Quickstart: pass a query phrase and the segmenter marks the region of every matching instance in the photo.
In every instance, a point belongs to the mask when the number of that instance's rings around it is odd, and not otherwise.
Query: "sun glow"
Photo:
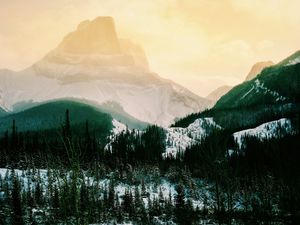
[[[300,15],[298,11],[300,7],[300,1],[268,0],[263,1],[231,0],[218,1],[214,0],[192,0],[188,1],[176,0],[150,0],[113,0],[109,1],[97,0],[80,1],[76,0],[64,0],[42,1],[35,0],[21,1],[14,0],[10,1],[0,0],[0,68],[19,70],[29,66],[41,58],[58,44],[66,34],[75,29],[79,22],[88,19],[93,19],[98,16],[112,16],[115,20],[117,32],[120,37],[129,38],[143,46],[146,52],[151,69],[161,76],[171,79],[181,84],[198,94],[204,96],[217,87],[225,84],[232,85],[242,81],[254,63],[269,60],[276,62],[300,48]]]

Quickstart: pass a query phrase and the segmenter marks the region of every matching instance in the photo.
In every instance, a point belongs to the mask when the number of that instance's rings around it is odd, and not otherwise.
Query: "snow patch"
[[[112,127],[111,133],[108,138],[108,142],[104,148],[104,150],[109,151],[113,150],[112,149],[112,143],[118,135],[126,131],[126,130],[130,131],[125,124],[122,123],[115,119],[113,119],[112,121],[113,129]]]
[[[289,60],[285,66],[295,65],[296,64],[300,63],[300,55],[299,57]]]
[[[214,122],[213,118],[200,118],[198,119],[197,119],[186,128],[176,127],[174,127],[166,129],[166,151],[167,152],[163,153],[163,157],[176,157],[177,153],[185,151],[188,147],[196,143],[207,136],[214,128],[222,129],[221,127]]]
[[[260,139],[260,140],[264,140],[269,138],[278,137],[282,137],[288,134],[294,133],[293,132],[293,130],[292,125],[290,119],[284,118],[281,119],[265,123],[262,124],[254,128],[240,131],[233,134],[234,139],[238,145],[239,149],[242,149],[244,145],[244,140],[246,136],[256,137]]]
[[[122,133],[124,130],[125,132],[127,128],[125,124],[122,123],[115,119],[112,120],[113,127],[112,131],[114,135],[115,134],[116,135]]]
[[[283,96],[282,96],[277,92],[273,90],[271,90],[264,86],[264,84],[258,79],[257,78],[254,82],[254,84],[249,91],[244,94],[240,99],[244,99],[248,94],[255,90],[257,94],[258,93],[269,94],[273,96],[274,97],[276,101],[283,101],[287,100],[287,98]]]

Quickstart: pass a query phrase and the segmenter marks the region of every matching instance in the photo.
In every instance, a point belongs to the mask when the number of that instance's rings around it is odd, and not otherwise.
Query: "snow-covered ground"
[[[243,148],[244,143],[244,139],[246,136],[250,136],[260,138],[258,139],[262,140],[275,137],[282,137],[288,134],[294,133],[293,132],[293,128],[290,119],[284,118],[281,119],[265,123],[262,124],[254,128],[240,131],[233,134],[234,139],[238,145],[239,149]]]
[[[155,199],[159,199],[160,191],[164,199],[169,199],[170,195],[173,202],[176,195],[176,184],[172,183],[163,177],[158,180],[156,179],[145,183],[145,194],[143,197],[143,201],[147,209],[148,205],[149,198],[152,202]],[[44,191],[44,195],[47,193],[48,187],[50,181],[49,176],[49,171],[40,169],[38,170],[24,170],[14,169],[14,173],[18,178],[21,184],[21,188],[25,190],[34,190],[36,185],[38,181]],[[202,187],[197,190],[198,196],[197,198],[192,198],[189,194],[189,190],[190,189],[186,188],[186,196],[191,199],[194,208],[202,209],[204,205],[203,204],[203,197],[211,198],[211,194],[209,192],[210,186],[206,182],[202,181],[197,181],[198,185]],[[119,181],[114,181],[114,189],[115,193],[119,198],[121,202],[125,194],[125,190],[130,190],[134,197],[135,189],[136,187],[142,195],[142,185],[132,185]],[[105,178],[98,180],[93,177],[87,175],[87,173],[83,171],[85,184],[88,186],[93,187],[97,186],[99,189],[104,190],[108,187],[111,181],[109,178]],[[51,181],[53,185],[57,185],[58,187],[65,182],[69,181],[71,172],[68,172],[61,174],[61,171],[51,170]],[[0,179],[11,179],[12,170],[5,168],[0,168]],[[0,197],[5,193],[0,190]],[[101,198],[104,196],[100,196]]]
[[[166,151],[163,156],[166,157],[173,156],[171,157],[176,157],[176,154],[180,151],[182,152],[186,150],[186,148],[196,143],[207,136],[214,128],[222,129],[221,127],[214,122],[213,118],[201,118],[197,119],[186,128],[176,127],[167,128],[166,131]]]

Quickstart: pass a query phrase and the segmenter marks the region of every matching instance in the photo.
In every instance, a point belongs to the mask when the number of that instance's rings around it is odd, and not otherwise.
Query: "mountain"
[[[231,89],[232,89],[232,86],[229,86],[226,85],[222,86],[216,89],[209,94],[206,98],[212,101],[212,102],[214,105],[217,101],[218,100]]]
[[[66,108],[69,110],[72,133],[84,135],[86,121],[89,121],[89,129],[95,136],[104,140],[110,134],[113,127],[113,118],[108,114],[102,112],[88,105],[76,102],[68,101],[57,101],[55,102],[45,103],[27,110],[0,118],[0,132],[3,134],[7,130],[11,129],[13,120],[15,120],[16,127],[19,132],[35,131],[44,132],[45,135],[49,134],[51,138],[62,136],[62,126],[64,125]]]
[[[259,62],[253,65],[251,69],[247,75],[245,79],[245,81],[247,81],[251,80],[256,77],[256,76],[262,72],[262,70],[275,64],[271,61],[265,61],[263,62]],[[216,89],[209,94],[206,98],[212,101],[213,103],[213,105],[224,95],[230,90],[234,87],[231,86],[225,85]]]
[[[15,119],[19,131],[46,130],[53,129],[60,130],[65,118],[65,113],[67,109],[69,109],[71,121],[75,127],[82,127],[87,120],[92,125],[90,125],[93,129],[103,131],[103,136],[108,135],[110,130],[113,128],[112,120],[120,121],[125,124],[127,124],[130,129],[143,129],[148,125],[145,123],[137,120],[128,115],[127,116],[121,112],[115,104],[111,103],[108,105],[100,106],[96,107],[79,101],[65,99],[63,100],[52,101],[43,103],[20,112],[5,115],[0,118],[0,132],[4,132],[6,130],[11,128],[12,122]]]
[[[300,63],[297,63],[300,57],[300,53],[299,51],[277,64],[264,69],[262,72],[253,79],[242,83],[234,87],[227,93],[220,98],[212,109],[207,110],[200,113],[194,113],[177,121],[171,126],[176,127],[187,127],[198,118],[213,117],[214,121],[221,126],[234,132],[255,127],[264,123],[284,118],[295,118],[300,112]]]
[[[287,66],[283,66],[277,65],[273,67],[270,67],[264,70],[254,79],[243,83],[235,87],[225,95],[216,103],[215,108],[229,108],[251,106],[255,105],[283,103],[299,103],[300,97],[300,63],[291,65]]]
[[[91,21],[87,20],[80,23],[75,31],[68,34],[59,45],[42,59],[28,68],[18,72],[4,70],[0,71],[1,108],[11,111],[20,104],[45,102],[51,100],[66,98],[73,98],[93,102],[97,105],[113,102],[119,105],[128,114],[141,121],[166,126],[170,124],[175,118],[179,118],[191,113],[201,111],[209,105],[210,101],[198,96],[181,86],[169,80],[163,79],[149,69],[146,56],[142,48],[131,41],[119,38],[115,30],[114,21],[111,17],[98,17]]]
[[[251,69],[247,75],[245,79],[245,81],[247,81],[251,80],[261,73],[262,70],[275,64],[271,61],[265,61],[263,62],[259,62],[253,65]],[[213,105],[224,95],[230,90],[234,87],[231,86],[225,85],[216,89],[209,94],[206,98],[212,101],[212,105]]]
[[[251,80],[256,77],[256,76],[262,72],[262,70],[266,68],[274,65],[275,64],[271,61],[262,61],[264,62],[259,62],[253,65],[250,71],[246,77],[245,81],[247,81]]]

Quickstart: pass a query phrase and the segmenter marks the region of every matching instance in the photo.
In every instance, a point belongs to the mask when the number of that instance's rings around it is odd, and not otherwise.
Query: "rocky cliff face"
[[[68,34],[58,46],[58,50],[65,53],[76,54],[106,54],[110,55],[115,54],[120,54],[121,50],[116,31],[113,18],[109,17],[98,17],[92,21],[87,20],[80,23],[75,31]]]

